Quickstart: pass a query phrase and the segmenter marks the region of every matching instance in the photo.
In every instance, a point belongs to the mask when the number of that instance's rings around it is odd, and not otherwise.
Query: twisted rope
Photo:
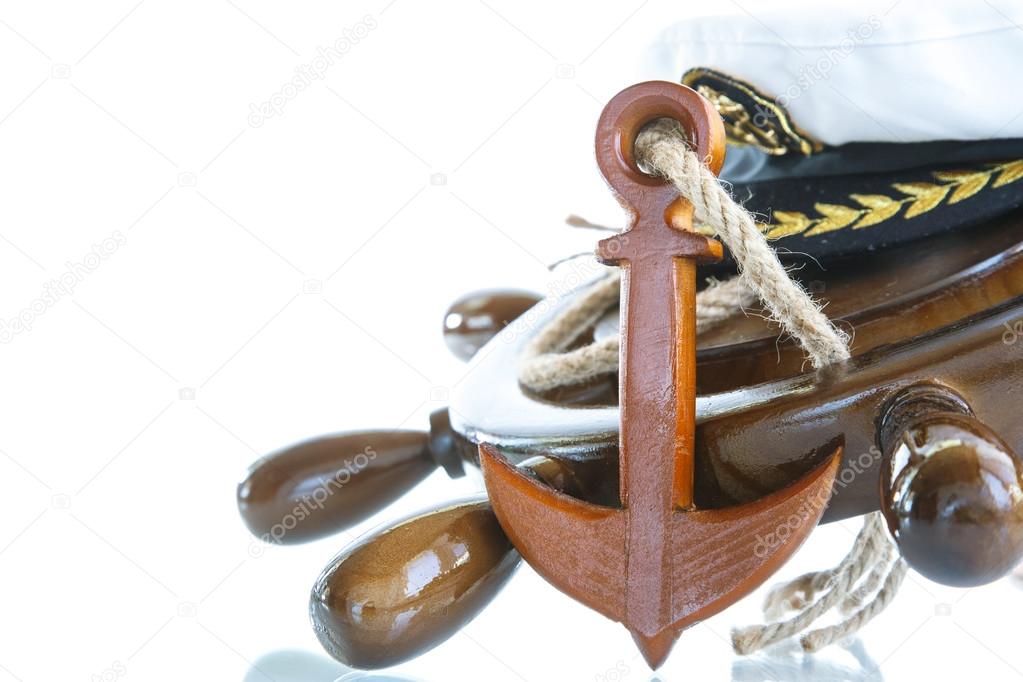
[[[615,335],[567,352],[563,350],[619,302],[620,275],[617,270],[600,280],[567,307],[528,344],[520,357],[519,382],[532,390],[542,392],[563,386],[581,383],[601,375],[615,372],[618,368],[620,339]],[[755,302],[755,296],[738,276],[723,282],[716,282],[696,295],[697,333],[709,328]]]
[[[772,589],[767,595],[763,608],[766,618],[777,618],[787,611],[797,611],[796,615],[787,620],[776,620],[770,623],[733,629],[732,644],[736,653],[746,655],[802,633],[800,643],[805,652],[813,652],[853,634],[887,607],[898,591],[908,567],[900,557],[891,562],[894,552],[879,511],[868,515],[849,553],[835,568],[806,574]],[[836,607],[843,613],[853,612],[837,624],[805,632],[811,624]],[[867,598],[872,598],[865,606],[859,607]]]
[[[693,206],[695,219],[713,229],[732,253],[740,276],[712,286],[697,295],[697,331],[725,320],[759,299],[783,330],[798,340],[815,370],[849,358],[848,336],[831,323],[808,293],[788,275],[749,213],[732,199],[713,174],[689,146],[677,122],[664,120],[650,125],[641,132],[635,144],[636,158],[644,169],[668,179]],[[734,629],[731,637],[735,653],[748,654],[803,632],[800,642],[805,651],[812,652],[852,634],[887,607],[897,592],[907,570],[905,562],[896,556],[878,511],[868,515],[847,556],[832,569],[809,573],[771,589],[764,602],[764,614],[774,622]],[[566,348],[618,301],[620,280],[616,273],[603,279],[559,314],[523,351],[519,373],[521,384],[540,392],[618,370],[619,338],[609,338],[566,352]],[[835,608],[845,617],[836,624],[808,631],[809,626]],[[787,620],[778,620],[789,610],[797,613]]]
[[[636,145],[636,156],[642,164],[671,181],[694,208],[694,217],[714,230],[731,252],[745,283],[766,306],[771,316],[785,331],[797,339],[816,369],[849,358],[848,336],[834,326],[800,284],[791,279],[748,211],[734,201],[699,157],[690,150],[677,122],[661,120],[639,133]]]

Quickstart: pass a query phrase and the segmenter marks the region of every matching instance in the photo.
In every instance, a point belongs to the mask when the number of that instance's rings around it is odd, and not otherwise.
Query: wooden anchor
[[[500,524],[526,561],[551,584],[598,612],[626,625],[651,668],[660,667],[681,630],[722,610],[759,586],[787,560],[816,526],[828,502],[841,457],[839,446],[817,467],[790,485],[753,502],[720,509],[696,509],[693,502],[695,422],[695,261],[721,258],[721,244],[692,231],[692,206],[667,182],[639,170],[632,149],[641,127],[661,117],[680,121],[698,153],[716,174],[724,158],[724,133],[721,120],[709,102],[688,87],[666,82],[647,82],[627,88],[609,101],[597,125],[596,150],[599,167],[631,218],[630,230],[600,242],[596,253],[602,262],[622,266],[620,375],[620,509],[596,505],[565,495],[520,472],[487,443],[480,446],[480,460],[489,497]]]

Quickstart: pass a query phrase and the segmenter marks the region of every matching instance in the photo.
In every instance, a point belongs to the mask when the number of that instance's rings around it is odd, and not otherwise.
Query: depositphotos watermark
[[[753,553],[759,558],[763,558],[787,540],[793,532],[812,519],[815,520],[822,509],[827,506],[832,496],[832,489],[827,489],[806,501],[771,532],[764,535],[757,534]],[[848,460],[836,477],[835,487],[845,488],[862,473],[871,469],[875,463],[881,459],[883,453],[875,446],[871,446],[868,451],[860,454],[857,458]]]
[[[264,544],[281,544],[285,536],[302,522],[325,507],[327,500],[349,483],[357,474],[367,468],[377,456],[377,452],[370,446],[366,446],[362,451],[350,459],[345,459],[341,468],[332,476],[324,480],[312,492],[305,496],[266,533],[259,538]],[[257,558],[264,553],[264,545],[254,541],[249,548],[250,556]]]
[[[105,669],[90,676],[90,682],[114,682],[127,674],[127,669],[124,663],[116,659]]]
[[[551,310],[561,304],[567,296],[577,294],[581,285],[590,280],[593,287],[599,282],[598,275],[606,274],[610,271],[594,259],[581,260],[574,258],[567,261],[568,274],[547,285],[547,295],[536,304],[510,323],[501,337],[506,344],[513,343],[523,335],[533,331],[539,323],[548,321]],[[622,233],[607,248],[608,255],[613,257],[619,254],[629,244],[629,235]]]
[[[846,36],[833,47],[824,48],[820,57],[813,62],[804,64],[799,70],[795,79],[784,91],[774,99],[782,109],[801,96],[819,82],[829,78],[833,69],[837,68],[846,59],[862,44],[870,39],[882,26],[881,20],[876,15],[871,15],[863,22],[846,32]],[[758,103],[753,119],[755,126],[762,127],[775,117],[775,112]]]
[[[621,682],[630,674],[631,669],[627,663],[623,660],[618,660],[614,666],[607,669],[603,672],[594,676],[595,682]]]
[[[127,238],[121,231],[115,231],[97,244],[93,244],[91,250],[77,262],[67,261],[64,272],[56,278],[45,283],[39,296],[22,309],[18,315],[9,319],[0,319],[0,343],[10,343],[16,335],[29,332],[38,318],[63,299],[72,295],[77,285],[98,268],[107,259],[127,242]]]
[[[374,15],[366,15],[361,21],[343,30],[340,36],[331,44],[317,48],[315,57],[307,63],[295,67],[296,75],[280,87],[278,91],[272,94],[263,103],[250,103],[250,111],[247,120],[249,125],[254,128],[261,127],[267,119],[281,115],[286,105],[315,82],[324,78],[327,71],[337,63],[379,25]]]

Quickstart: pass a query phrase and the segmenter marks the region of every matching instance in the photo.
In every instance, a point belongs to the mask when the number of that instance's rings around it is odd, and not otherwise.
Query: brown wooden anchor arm
[[[557,588],[611,619],[619,621],[625,619],[625,553],[626,519],[622,510],[589,503],[558,492],[534,478],[523,475],[492,446],[480,444],[480,460],[492,507],[504,530],[524,559]]]
[[[753,591],[788,560],[815,528],[828,501],[842,457],[841,446],[822,450],[823,462],[793,485],[748,503],[723,509],[698,511],[678,514],[674,532],[674,553],[673,580],[675,587],[674,601],[676,625],[683,627],[697,622],[719,610],[721,602],[729,604]]]

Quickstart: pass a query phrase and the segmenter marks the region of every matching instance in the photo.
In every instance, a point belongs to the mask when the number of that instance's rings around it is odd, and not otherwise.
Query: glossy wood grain
[[[881,478],[881,509],[903,558],[916,570],[932,581],[959,587],[983,585],[1006,575],[1023,557],[1023,464],[1013,449],[978,419],[966,402],[946,388],[924,383],[900,392],[885,408],[879,424],[879,440],[883,455]]]
[[[815,444],[831,439],[844,441],[846,454],[825,519],[837,519],[879,509],[877,494],[881,456],[875,441],[876,425],[884,404],[906,386],[928,382],[947,386],[963,397],[1009,445],[1023,443],[1023,422],[1017,418],[1019,400],[1023,395],[1023,344],[1006,343],[1006,332],[1023,318],[1023,298],[1018,298],[947,328],[859,356],[837,367],[724,395],[711,402],[697,430],[699,479],[703,481],[697,500],[719,505],[757,497],[784,484],[815,464]]]
[[[392,666],[437,646],[464,626],[492,599],[511,576],[520,558],[495,518],[488,500],[483,497],[468,502],[445,504],[375,531],[334,558],[316,581],[310,597],[310,615],[315,632],[327,652],[346,665],[368,669]],[[521,463],[522,470],[545,486],[587,499],[600,499],[606,473],[596,462],[570,463],[539,457]]]
[[[441,408],[430,414],[428,432],[405,430],[373,430],[355,431],[311,439],[263,457],[252,465],[237,489],[237,505],[243,520],[253,535],[266,542],[281,544],[301,543],[336,533],[364,520],[401,497],[439,466],[452,478],[464,476],[466,463],[476,464],[476,448],[457,435],[452,428],[447,408]]]
[[[477,351],[506,326],[540,301],[541,297],[531,292],[506,289],[490,289],[469,293],[459,298],[449,307],[444,316],[443,329],[443,336],[448,349],[459,359],[467,361],[473,357]]]
[[[237,504],[242,517],[252,534],[268,542],[287,544],[305,542],[338,532],[367,518],[410,489],[433,471],[437,466],[429,452],[429,434],[417,431],[361,431],[309,440],[265,457],[254,464],[237,490]]]
[[[820,265],[809,260],[796,274],[842,328],[852,332],[851,351],[856,355],[942,328],[1023,294],[1023,213],[1018,212],[968,231],[952,232],[895,249],[879,251],[853,261]],[[702,334],[699,339],[699,392],[708,394],[795,376],[805,371],[805,358],[800,348],[790,340],[778,342],[779,329],[765,322],[754,307],[752,316],[740,316]]]
[[[378,668],[397,664],[434,647],[470,621],[495,595],[513,573],[520,556],[502,531],[486,500],[458,504],[401,522],[336,556],[313,586],[310,601],[310,615],[316,634],[327,652],[342,663],[359,668]]]

